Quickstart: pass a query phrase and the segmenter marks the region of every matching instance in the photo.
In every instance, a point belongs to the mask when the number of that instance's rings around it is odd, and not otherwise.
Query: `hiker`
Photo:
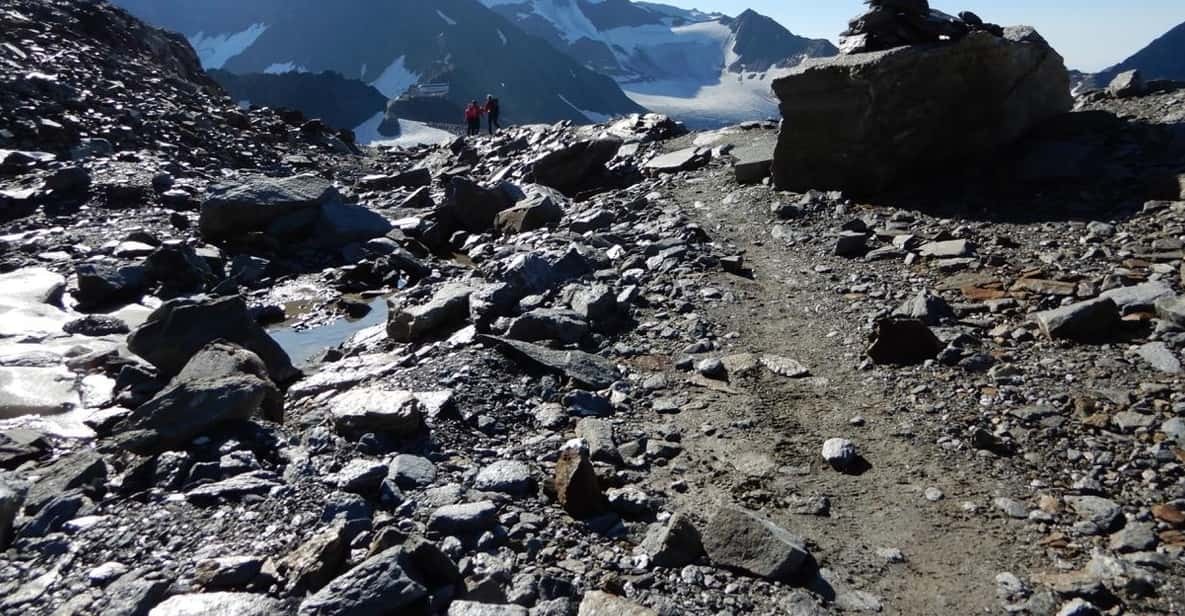
[[[487,95],[487,97],[484,108],[484,112],[487,116],[488,128],[489,135],[494,135],[496,129],[502,129],[499,120],[500,109],[498,100],[491,95]]]
[[[482,111],[476,100],[472,100],[465,109],[465,117],[468,127],[468,135],[473,136],[480,133],[480,124]]]

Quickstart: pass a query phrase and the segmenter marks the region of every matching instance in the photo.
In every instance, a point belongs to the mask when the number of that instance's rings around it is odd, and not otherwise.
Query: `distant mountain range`
[[[1104,86],[1119,73],[1135,69],[1139,69],[1146,79],[1160,79],[1185,80],[1185,22],[1171,30],[1134,55],[1122,62],[1099,73],[1096,77],[1096,82]]]
[[[457,105],[491,94],[499,98],[505,111],[505,121],[517,123],[569,120],[583,123],[614,115],[642,111],[642,107],[626,96],[612,79],[592,70],[538,38],[530,36],[475,0],[414,0],[325,2],[320,0],[114,0],[144,21],[183,33],[199,53],[205,67],[237,73],[333,72],[369,84],[388,98],[398,96],[417,83],[448,83],[447,100]]]
[[[655,111],[671,114],[699,128],[776,115],[776,104],[770,92],[770,82],[779,72],[799,64],[804,58],[834,55],[839,51],[829,41],[796,36],[774,20],[747,9],[734,19],[725,15],[626,0],[481,0],[486,6],[585,65],[613,77],[633,100]]]

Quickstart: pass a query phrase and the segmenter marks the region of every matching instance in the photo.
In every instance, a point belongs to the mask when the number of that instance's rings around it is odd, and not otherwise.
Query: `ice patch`
[[[353,130],[357,142],[364,145],[381,146],[411,146],[424,144],[435,145],[449,142],[454,139],[455,135],[447,131],[431,127],[423,123],[405,120],[399,120],[400,128],[400,135],[396,137],[387,137],[379,134],[378,128],[382,123],[384,116],[384,112],[379,112]]]
[[[498,29],[497,32],[504,46],[508,44],[508,40],[506,36],[501,29]]]
[[[188,38],[189,43],[197,53],[204,69],[222,69],[230,59],[240,54],[253,45],[258,38],[268,29],[267,25],[258,23],[250,26],[245,30],[237,33],[208,35],[204,33],[198,33]]]
[[[458,23],[438,9],[436,12],[449,26],[454,26]]]
[[[405,64],[406,56],[400,56],[391,63],[376,80],[370,83],[385,96],[389,98],[395,98],[404,93],[411,86],[420,81],[420,75],[410,71]]]
[[[770,118],[778,116],[778,104],[770,85],[780,72],[737,74],[723,70],[717,83],[706,84],[697,80],[680,79],[620,84],[626,95],[637,103],[655,112],[672,116],[694,129],[716,128],[745,121]]]
[[[290,62],[272,64],[265,68],[264,73],[269,74],[277,75],[289,73],[301,73],[308,72],[307,68],[290,61]]]

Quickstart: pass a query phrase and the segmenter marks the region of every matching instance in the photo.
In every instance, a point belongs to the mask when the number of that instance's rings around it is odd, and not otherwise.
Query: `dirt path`
[[[991,503],[998,496],[1018,497],[1028,492],[1018,481],[996,478],[991,460],[942,449],[930,435],[941,431],[942,416],[903,406],[885,380],[895,378],[892,371],[859,371],[863,349],[856,312],[843,309],[845,300],[833,291],[835,280],[814,270],[822,261],[817,255],[789,250],[770,240],[764,224],[769,204],[745,199],[731,206],[721,202],[735,188],[720,168],[695,185],[674,183],[666,196],[707,229],[716,241],[728,242],[745,251],[753,279],[724,274],[709,275],[700,284],[721,289],[726,298],[705,308],[712,320],[736,333],[722,353],[778,354],[801,361],[811,369],[813,378],[796,380],[768,375],[734,381],[735,393],[697,389],[676,422],[684,431],[690,483],[703,483],[683,497],[685,507],[710,507],[712,502],[731,500],[759,510],[808,539],[821,566],[835,573],[827,576],[837,591],[836,607],[883,604],[884,614],[934,614],[999,612],[995,576],[1007,570],[1023,577],[1031,567],[1033,537],[1024,535],[1024,522],[1006,519]],[[837,436],[854,440],[871,467],[859,476],[842,474],[827,467],[819,456],[824,441]],[[830,516],[795,514],[796,505],[815,496],[830,500]],[[907,562],[892,565],[877,550],[899,548]],[[926,488],[938,488],[945,496],[934,503],[925,497]],[[857,416],[864,418],[863,427],[849,423]],[[704,425],[719,428],[706,435]]]

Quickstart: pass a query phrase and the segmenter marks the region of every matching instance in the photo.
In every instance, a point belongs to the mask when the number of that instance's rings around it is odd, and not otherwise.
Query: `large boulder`
[[[783,122],[773,168],[776,187],[787,190],[836,189],[865,194],[884,189],[904,176],[923,174],[952,163],[978,158],[1014,141],[1045,120],[1072,110],[1069,77],[1061,56],[1030,28],[1009,28],[1001,38],[987,32],[974,32],[955,42],[900,47],[883,51],[809,60],[774,82],[773,89],[780,100]]]
[[[811,561],[803,539],[748,510],[727,506],[719,509],[709,522],[703,534],[703,547],[713,563],[748,574],[773,580],[786,581],[801,572]]]
[[[604,172],[606,163],[613,159],[624,142],[616,137],[598,139],[578,142],[542,156],[531,163],[535,182],[561,191],[569,195],[579,191],[590,180]]]
[[[226,241],[253,231],[265,231],[279,219],[306,212],[315,220],[321,205],[339,201],[341,197],[336,188],[328,181],[315,175],[306,174],[283,178],[274,178],[262,176],[243,177],[238,183],[221,185],[212,189],[201,206],[199,224],[202,237],[208,241]]]
[[[285,351],[253,320],[242,298],[237,296],[219,298],[197,297],[171,300],[155,310],[141,326],[128,337],[128,349],[153,364],[164,378],[170,378],[178,374],[196,353],[211,342],[222,340],[240,345],[258,356],[267,367],[269,377],[276,383],[283,384],[295,379],[299,374]]]
[[[260,416],[276,421],[282,420],[282,395],[268,376],[262,360],[246,349],[218,341],[199,351],[171,383],[151,400],[137,408],[127,422],[129,430],[120,437],[121,444],[129,450],[141,453],[154,453],[172,447],[178,447],[209,430],[230,422],[247,420]]]
[[[404,566],[407,559],[401,548],[392,548],[370,558],[334,580],[316,593],[306,598],[301,604],[297,613],[301,616],[359,616],[375,614],[423,613],[422,602],[428,597],[427,589],[409,575]]]
[[[446,192],[446,200],[439,212],[441,219],[452,223],[458,228],[474,233],[483,233],[493,229],[498,214],[512,207],[515,203],[505,191],[484,187],[464,177],[453,177]]]

